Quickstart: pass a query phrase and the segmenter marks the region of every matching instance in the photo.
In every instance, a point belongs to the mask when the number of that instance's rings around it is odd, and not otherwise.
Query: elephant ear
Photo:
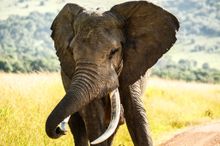
[[[124,30],[126,41],[123,47],[123,62],[124,66],[121,74],[120,79],[121,80],[129,84],[133,84],[137,80],[151,67],[156,63],[158,59],[172,47],[176,40],[175,34],[179,27],[179,23],[175,16],[161,8],[151,3],[144,1],[135,1],[131,2],[127,2],[122,4],[116,5],[109,11],[116,15],[119,19],[123,18],[125,23],[124,26]]]
[[[61,67],[61,68],[66,75],[70,78],[71,78],[73,72],[75,67],[74,66],[74,60],[73,60],[71,52],[69,48],[69,45],[74,36],[74,32],[73,25],[75,18],[76,20],[77,15],[83,11],[83,8],[75,4],[66,4],[56,17],[53,22],[51,28],[52,32],[51,36],[54,41],[54,44],[56,49],[56,53],[60,61]]]

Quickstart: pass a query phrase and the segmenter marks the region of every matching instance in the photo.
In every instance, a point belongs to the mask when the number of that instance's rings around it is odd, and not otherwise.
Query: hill
[[[220,59],[219,61],[220,53],[220,1],[204,0],[181,0],[177,1],[171,0],[164,1],[160,0],[155,1],[151,0],[158,5],[173,13],[180,20],[180,30],[178,33],[178,40],[172,49],[153,67],[152,72],[155,75],[166,78],[171,78],[187,80],[189,81],[194,80],[205,82],[220,82]],[[52,41],[50,38],[50,26],[54,18],[66,2],[71,2],[67,0],[52,1],[52,0],[41,1],[29,0],[13,0],[11,1],[3,0],[0,11],[0,70],[8,72],[20,72],[43,71],[55,71],[59,70],[59,67]],[[89,2],[85,0],[77,0],[73,2],[87,8],[92,9],[99,7],[104,10],[107,10],[115,4],[123,2],[126,0],[99,1]]]
[[[53,43],[50,37],[50,25],[54,17],[54,14],[48,13],[42,14],[38,12],[32,12],[27,16],[20,16],[14,15],[5,20],[0,21],[0,69],[6,72],[20,72],[43,71],[57,71],[59,67],[58,66],[58,62],[53,47]]]

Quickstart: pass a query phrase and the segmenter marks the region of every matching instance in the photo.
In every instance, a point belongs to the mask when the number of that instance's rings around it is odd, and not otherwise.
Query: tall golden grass
[[[0,146],[64,146],[73,145],[73,140],[70,131],[67,135],[55,140],[48,138],[45,133],[45,122],[48,115],[64,94],[64,92],[60,76],[58,73],[44,73],[22,74],[10,74],[0,73]],[[150,127],[153,138],[156,144],[165,138],[168,133],[173,132],[181,128],[210,121],[215,120],[220,118],[220,85],[216,85],[196,83],[189,83],[177,81],[172,81],[153,78],[148,81],[147,88],[143,98],[149,120]],[[120,127],[113,144],[115,146],[133,146],[125,125]]]

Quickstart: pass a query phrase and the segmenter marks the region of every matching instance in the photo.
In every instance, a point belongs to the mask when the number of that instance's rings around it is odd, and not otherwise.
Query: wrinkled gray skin
[[[87,12],[81,7],[75,4],[68,4],[59,12],[52,25],[52,37],[54,41],[56,50],[60,61],[62,78],[66,94],[54,109],[49,116],[46,123],[46,131],[48,136],[52,138],[58,138],[64,133],[56,126],[69,115],[71,115],[69,123],[70,128],[73,135],[76,146],[87,146],[89,141],[93,141],[105,131],[109,123],[110,107],[108,94],[118,86],[122,105],[124,109],[124,115],[130,135],[135,146],[150,146],[152,143],[149,133],[145,110],[139,97],[141,93],[140,76],[144,74],[150,67],[156,63],[158,59],[172,47],[176,40],[175,34],[179,27],[178,21],[173,15],[159,7],[145,1],[138,1],[134,2],[129,2],[117,5],[112,8],[108,11],[101,14]],[[101,146],[107,146],[111,145],[113,137],[98,145]]]

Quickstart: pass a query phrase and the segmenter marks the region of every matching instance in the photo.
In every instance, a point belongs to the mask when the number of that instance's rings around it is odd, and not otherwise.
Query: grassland
[[[0,146],[65,146],[72,145],[73,141],[71,135],[69,133],[61,138],[56,140],[49,139],[46,135],[44,129],[46,119],[48,115],[53,108],[62,97],[64,92],[59,74],[44,73],[36,74],[8,74],[0,73]],[[171,134],[182,128],[206,122],[213,120],[220,119],[220,85],[190,83],[157,79],[149,79],[146,91],[143,97],[143,99],[148,115],[152,135],[153,139],[156,144],[167,138]],[[114,141],[114,146],[132,146],[131,140],[124,124],[120,128]]]

